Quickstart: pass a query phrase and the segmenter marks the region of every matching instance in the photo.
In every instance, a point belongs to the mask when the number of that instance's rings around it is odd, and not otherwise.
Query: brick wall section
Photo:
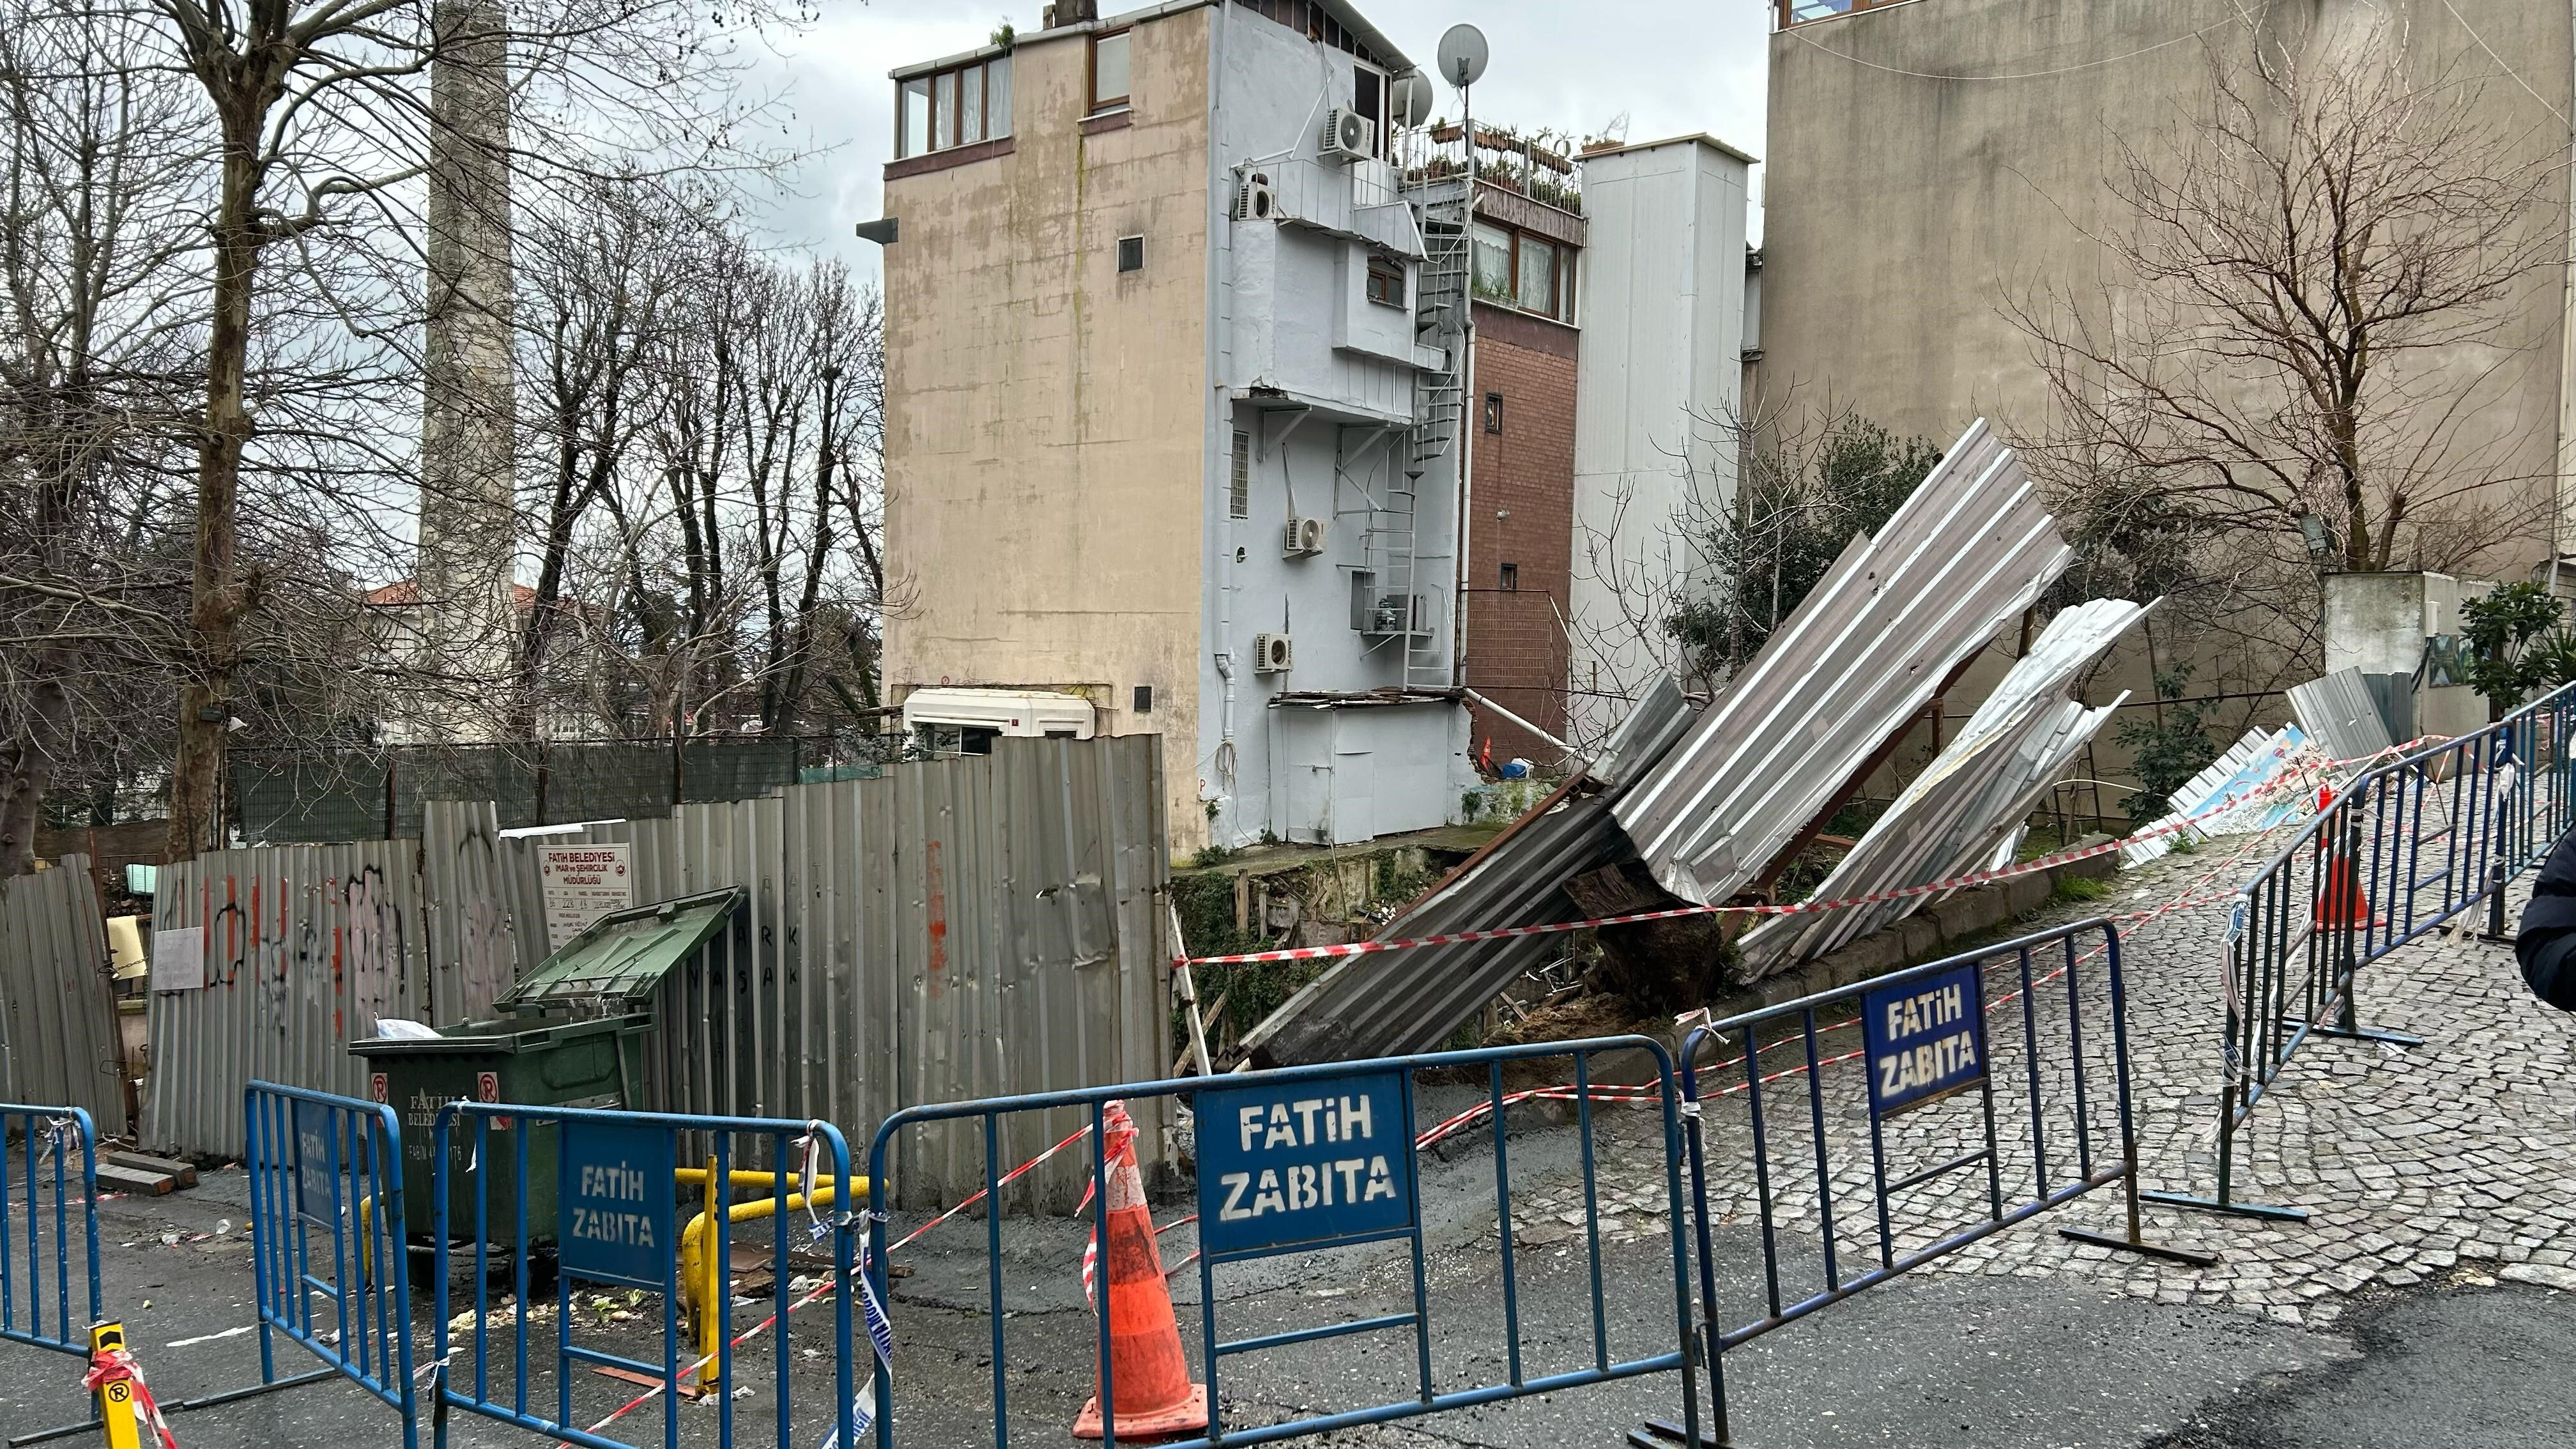
[[[1568,651],[1562,623],[1570,573],[1577,344],[1577,330],[1505,308],[1478,303],[1474,393],[1468,398],[1467,423],[1473,437],[1465,678],[1470,686],[1551,733],[1564,732]],[[1475,707],[1471,753],[1481,753],[1489,737],[1496,763],[1518,755],[1546,767],[1561,753],[1482,707]],[[1489,392],[1503,395],[1501,433],[1484,432],[1484,398]],[[1516,564],[1516,591],[1500,588],[1500,564]]]

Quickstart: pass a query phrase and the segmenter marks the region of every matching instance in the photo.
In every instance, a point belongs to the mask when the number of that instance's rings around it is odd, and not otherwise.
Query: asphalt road
[[[2510,1285],[2435,1288],[2382,1299],[2323,1333],[2220,1308],[2162,1305],[2068,1273],[1901,1278],[1739,1348],[1725,1362],[1733,1430],[1746,1449],[1973,1446],[2013,1449],[2390,1449],[2400,1445],[2576,1447],[2576,1295]],[[102,1208],[109,1286],[156,1391],[171,1400],[258,1380],[240,1172],[168,1199],[111,1201]],[[904,1255],[894,1310],[902,1341],[895,1411],[903,1445],[944,1446],[993,1442],[993,1375],[981,1223],[947,1226]],[[1090,1320],[1079,1291],[1077,1224],[1008,1222],[1003,1260],[1008,1417],[1014,1444],[1069,1445],[1068,1424],[1090,1389]],[[1432,1367],[1443,1388],[1502,1380],[1510,1371],[1489,1156],[1424,1159]],[[1666,1374],[1334,1435],[1332,1443],[1551,1449],[1617,1445],[1641,1418],[1681,1416],[1679,1375]],[[1408,1310],[1413,1294],[1410,1254],[1385,1246],[1229,1267],[1216,1275],[1222,1337],[1236,1338]],[[1418,1368],[1412,1339],[1402,1332],[1308,1343],[1223,1361],[1222,1385],[1233,1423],[1264,1423],[1408,1396]],[[326,1383],[174,1420],[186,1449],[400,1444],[393,1413],[352,1387]],[[1580,1367],[1595,1353],[1590,1260],[1579,1241],[1517,1251],[1522,1368],[1530,1376]],[[1613,1360],[1665,1352],[1675,1340],[1670,1244],[1653,1233],[1603,1248],[1600,1317]],[[14,1435],[81,1416],[75,1361],[0,1343],[0,1432]],[[1516,1124],[1511,1167],[1516,1194],[1580,1174],[1573,1133]],[[1757,1244],[1746,1228],[1725,1228],[1717,1241],[1724,1302],[1758,1304]],[[806,1344],[790,1351],[805,1404],[791,1442],[816,1444],[829,1365]],[[548,1442],[501,1424],[459,1416],[452,1442],[465,1447]],[[1192,1362],[1201,1368],[1195,1266],[1174,1279]],[[775,1442],[762,1402],[743,1400],[735,1443]],[[684,1407],[682,1443],[717,1443],[717,1409]],[[617,1402],[633,1391],[586,1375],[576,1385],[585,1408]],[[2057,1221],[2108,1222],[2107,1200],[2012,1230],[2048,1233]],[[646,1415],[623,1438],[659,1444],[659,1415]],[[278,1343],[282,1373],[312,1362],[300,1347]],[[766,1382],[768,1358],[746,1356],[746,1381]],[[1817,1267],[1794,1254],[1786,1267],[1794,1285]],[[1185,1228],[1164,1240],[1169,1258],[1189,1251]]]

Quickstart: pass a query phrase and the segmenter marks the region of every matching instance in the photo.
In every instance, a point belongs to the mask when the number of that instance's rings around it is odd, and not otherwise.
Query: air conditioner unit
[[[1267,173],[1253,172],[1244,177],[1238,188],[1234,213],[1235,220],[1272,221],[1277,213],[1277,194]]]
[[[1375,139],[1375,121],[1353,110],[1335,107],[1328,113],[1327,124],[1321,143],[1322,156],[1328,160],[1352,161],[1368,159],[1372,155]]]
[[[1381,595],[1372,613],[1369,628],[1363,632],[1379,635],[1394,635],[1408,632],[1409,608],[1407,596],[1399,594]]]
[[[1328,524],[1325,519],[1310,517],[1292,517],[1287,521],[1283,543],[1283,553],[1289,557],[1309,556],[1322,553],[1326,548],[1328,536]]]
[[[1254,668],[1256,673],[1283,673],[1293,668],[1293,639],[1287,634],[1260,633],[1256,635],[1254,643]]]

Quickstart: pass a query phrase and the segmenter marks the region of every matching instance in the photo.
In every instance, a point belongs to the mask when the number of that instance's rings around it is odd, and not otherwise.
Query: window
[[[1366,285],[1367,300],[1373,303],[1398,308],[1406,306],[1406,270],[1402,262],[1396,259],[1372,253],[1368,259]]]
[[[932,149],[928,143],[930,114],[930,78],[915,77],[899,83],[897,130],[897,156],[901,158],[923,154]]]
[[[1368,119],[1372,126],[1372,154],[1383,159],[1387,153],[1389,87],[1385,75],[1365,64],[1357,64],[1354,68],[1352,109],[1358,114]]]
[[[1117,270],[1122,273],[1140,271],[1144,264],[1144,240],[1142,236],[1130,236],[1117,239]]]
[[[1228,517],[1238,519],[1249,518],[1250,435],[1247,431],[1237,430],[1232,433],[1232,447],[1228,502]]]
[[[1522,309],[1548,316],[1557,316],[1557,276],[1558,247],[1523,233],[1517,239],[1516,274],[1517,303]]]
[[[899,82],[896,153],[899,160],[1011,135],[1011,56],[1003,55]]]
[[[1472,230],[1474,292],[1478,297],[1510,303],[1514,297],[1512,282],[1512,235],[1507,229],[1479,222]]]
[[[1358,37],[1345,27],[1324,0],[1236,0],[1241,6],[1289,28],[1319,44],[1346,52],[1383,69],[1388,61],[1362,43]]]
[[[1504,407],[1504,395],[1498,391],[1489,391],[1483,395],[1483,431],[1489,434],[1500,434],[1503,429]]]
[[[1562,321],[1573,321],[1575,250],[1534,235],[1480,220],[1473,230],[1474,269],[1473,288],[1476,298]]]
[[[1133,687],[1132,708],[1135,713],[1148,713],[1152,711],[1154,695],[1153,686],[1140,684]]]
[[[1506,592],[1516,592],[1518,587],[1518,571],[1516,562],[1502,562],[1499,566],[1499,589]]]
[[[1814,20],[1826,19],[1897,2],[1897,0],[1776,0],[1777,22],[1782,28]]]
[[[1091,46],[1091,110],[1095,112],[1128,105],[1130,93],[1130,32],[1122,31],[1094,37]]]

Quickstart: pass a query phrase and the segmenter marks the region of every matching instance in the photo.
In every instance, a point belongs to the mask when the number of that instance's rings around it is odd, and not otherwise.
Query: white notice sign
[[[152,939],[151,991],[160,992],[203,989],[204,985],[204,939],[201,927],[187,926],[156,932]]]
[[[550,952],[560,949],[600,916],[633,905],[627,843],[538,846],[539,868]]]

